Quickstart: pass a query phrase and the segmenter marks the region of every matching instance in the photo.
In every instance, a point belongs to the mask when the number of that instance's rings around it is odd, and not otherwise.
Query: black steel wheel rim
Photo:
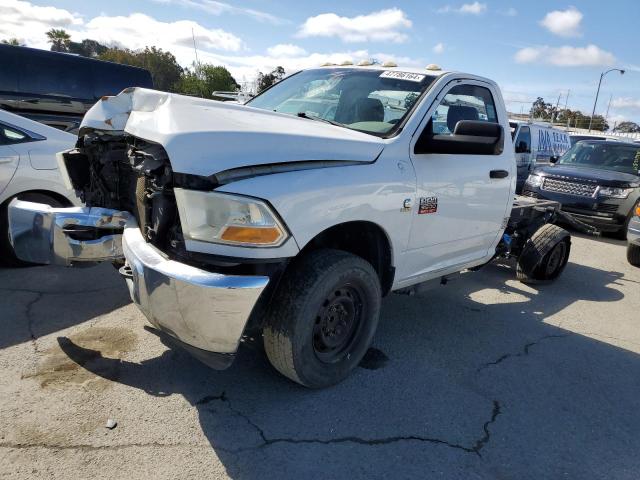
[[[363,305],[362,301],[363,295],[359,288],[352,284],[346,284],[333,290],[323,302],[316,316],[313,331],[313,346],[314,352],[319,360],[325,363],[334,363],[338,362],[351,353],[356,344],[363,321]]]
[[[566,253],[566,242],[562,241],[553,248],[549,254],[549,258],[545,270],[547,277],[551,277],[556,274],[562,267],[565,261]]]

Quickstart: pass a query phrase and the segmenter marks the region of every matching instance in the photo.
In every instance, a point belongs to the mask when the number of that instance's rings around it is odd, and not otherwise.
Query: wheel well
[[[336,225],[325,230],[309,241],[302,250],[303,253],[321,248],[332,248],[349,252],[362,258],[369,262],[378,274],[383,294],[386,295],[390,290],[394,279],[395,269],[392,265],[392,252],[390,242],[387,235],[383,229],[375,223],[363,221],[354,221]]]
[[[56,200],[61,203],[64,207],[68,207],[74,205],[65,197],[55,192],[46,190],[30,190],[21,192],[7,199],[2,205],[8,204],[13,198],[19,198],[24,196],[28,194],[38,194],[47,196],[52,198]]]

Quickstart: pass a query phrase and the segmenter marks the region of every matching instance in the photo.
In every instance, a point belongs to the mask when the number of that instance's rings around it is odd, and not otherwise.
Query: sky
[[[513,2],[490,0],[340,1],[305,2],[300,0],[242,0],[237,2],[208,0],[40,0],[36,1],[0,0],[0,39],[16,37],[28,46],[48,49],[45,33],[51,27],[67,29],[74,41],[90,38],[108,44],[137,49],[150,44],[171,51],[183,66],[189,67],[195,59],[192,31],[200,61],[226,66],[240,83],[253,81],[257,71],[266,72],[281,64],[288,73],[329,62],[356,61],[373,58],[419,68],[435,62],[447,70],[457,70],[485,76],[499,82],[509,111],[527,113],[536,97],[541,96],[548,102],[591,113],[600,74],[611,68],[625,69],[626,73],[611,72],[604,77],[596,112],[604,115],[609,104],[609,123],[631,120],[640,123],[640,0],[580,1],[564,2],[541,0]]]

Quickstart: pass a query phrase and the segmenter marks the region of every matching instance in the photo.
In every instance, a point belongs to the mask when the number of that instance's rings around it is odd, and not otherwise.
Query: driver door
[[[417,212],[414,213],[407,258],[413,272],[409,277],[427,277],[420,280],[432,278],[482,263],[492,256],[511,208],[515,168],[514,155],[507,118],[501,118],[505,110],[500,96],[493,85],[484,82],[467,80],[450,82],[437,97],[436,103],[432,105],[412,140],[410,155],[417,177]],[[467,151],[463,153],[428,153],[421,146],[425,138],[435,135],[452,135],[460,120],[471,120],[497,123],[502,126],[504,141],[502,151],[488,155],[485,151]]]

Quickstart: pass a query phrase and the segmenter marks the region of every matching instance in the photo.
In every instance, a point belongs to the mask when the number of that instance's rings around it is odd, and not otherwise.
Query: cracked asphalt
[[[640,270],[627,264],[623,242],[574,236],[570,265],[556,284],[533,287],[518,283],[511,265],[494,264],[449,284],[416,297],[392,295],[385,299],[374,347],[351,378],[334,388],[312,392],[283,379],[269,366],[260,347],[245,346],[233,367],[223,372],[212,371],[184,352],[168,348],[130,303],[125,285],[110,264],[80,270],[45,267],[0,271],[0,476],[6,478],[114,479],[119,478],[296,478],[595,479],[637,479],[640,466]],[[118,421],[115,430],[104,428],[108,418]]]

